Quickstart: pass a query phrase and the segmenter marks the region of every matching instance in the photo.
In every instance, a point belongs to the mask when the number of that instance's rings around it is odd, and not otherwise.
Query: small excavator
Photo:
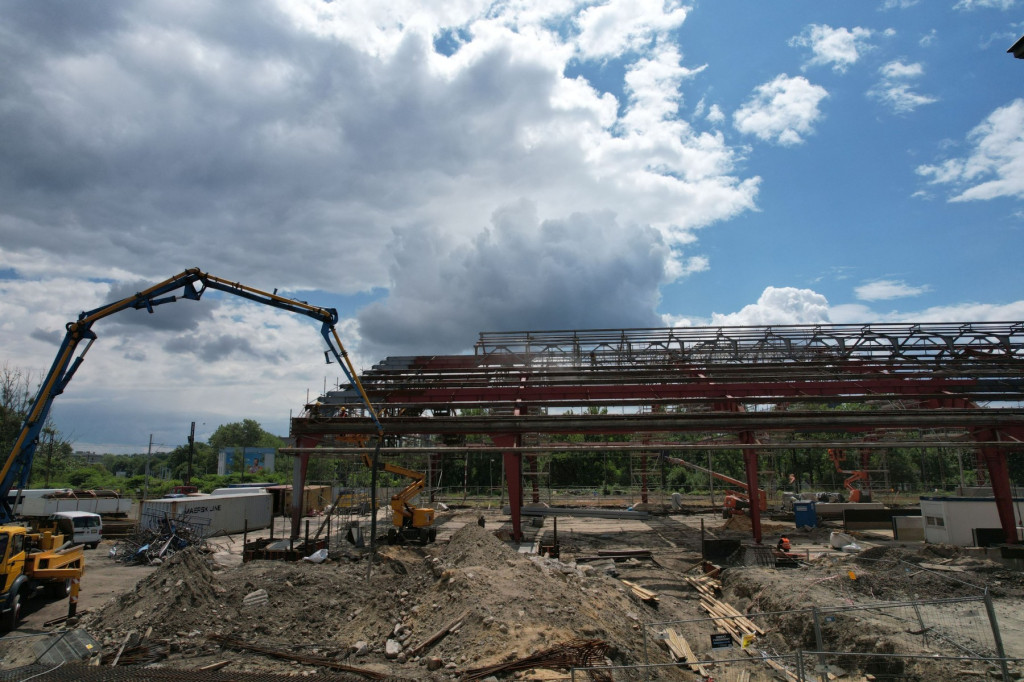
[[[424,544],[435,542],[437,529],[433,526],[435,518],[435,510],[431,508],[412,507],[411,501],[425,486],[425,474],[386,462],[378,462],[377,469],[412,479],[413,482],[391,497],[392,525],[385,537],[387,543],[392,545],[409,543]],[[372,470],[374,461],[369,454],[364,453],[362,457],[365,465]]]

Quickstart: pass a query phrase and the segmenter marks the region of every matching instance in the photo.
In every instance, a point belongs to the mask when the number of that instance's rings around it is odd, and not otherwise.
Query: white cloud
[[[802,143],[805,137],[813,132],[813,125],[821,116],[819,105],[828,95],[826,90],[799,76],[791,78],[784,73],[771,81],[757,87],[752,98],[733,114],[735,128],[743,133],[752,134],[765,141],[773,141],[784,146]]]
[[[670,249],[694,242],[698,229],[754,208],[760,178],[738,176],[736,152],[721,134],[698,131],[679,116],[683,85],[704,67],[684,67],[680,52],[664,35],[682,24],[688,10],[676,2],[638,0],[583,7],[574,1],[495,4],[470,0],[432,5],[408,1],[366,4],[263,0],[241,13],[221,5],[176,7],[145,0],[128,6],[78,6],[61,16],[75,28],[75,40],[61,40],[50,16],[31,3],[8,13],[0,55],[10,68],[0,89],[0,113],[6,144],[1,147],[0,266],[24,277],[47,277],[56,272],[124,281],[155,280],[194,264],[244,282],[254,272],[282,287],[347,294],[388,287],[393,258],[388,246],[392,230],[435,230],[447,244],[470,244],[495,211],[522,198],[535,205],[539,221],[565,221],[578,212],[615,214],[622,225],[653,226]],[[623,66],[620,98],[565,70],[579,56],[617,58]],[[435,51],[435,38],[456,33],[452,50]],[[670,273],[688,271],[670,252]]]
[[[789,41],[790,46],[811,47],[812,56],[805,66],[830,65],[834,71],[842,73],[859,60],[863,52],[872,47],[866,43],[873,33],[870,29],[856,27],[852,29],[842,28],[833,28],[827,25],[812,24],[806,27],[802,33]]]
[[[738,312],[726,314],[712,313],[711,326],[733,326],[829,323],[829,308],[827,299],[822,295],[812,290],[789,287],[770,287],[765,289],[756,303],[745,306]]]
[[[928,292],[931,288],[927,285],[919,286],[913,286],[901,281],[883,279],[864,284],[855,288],[855,295],[859,300],[872,301],[916,296]]]
[[[912,90],[912,84],[908,81],[921,77],[925,71],[922,64],[918,63],[908,64],[896,59],[879,68],[881,78],[879,82],[869,90],[868,95],[878,100],[898,114],[904,114],[909,113],[921,106],[937,102],[937,98],[917,93]]]
[[[716,103],[709,108],[706,118],[712,124],[718,125],[726,121],[726,116],[720,107]]]
[[[952,9],[959,10],[969,11],[980,8],[990,8],[1002,10],[1006,10],[1011,9],[1017,5],[1016,0],[959,0]]]
[[[880,312],[860,304],[847,304],[834,306],[830,310],[831,320],[837,324],[912,323],[966,322],[1004,322],[1024,319],[1024,299],[1003,304],[981,303],[965,303],[936,306],[916,311],[896,311]]]
[[[663,324],[670,326],[751,326],[794,324],[857,324],[890,323],[988,322],[1024,320],[1024,299],[1006,303],[964,303],[935,306],[919,310],[879,311],[861,303],[830,305],[824,295],[809,289],[770,286],[765,289],[756,303],[745,306],[738,312],[724,314],[714,313],[710,321],[670,314],[663,315]]]
[[[892,9],[906,9],[914,6],[918,4],[920,0],[886,0],[883,4],[883,9],[887,10]]]
[[[967,135],[967,141],[974,147],[969,155],[962,158],[948,159],[934,165],[922,165],[917,168],[917,174],[930,179],[931,184],[948,184],[954,186],[958,193],[951,197],[950,201],[986,200],[1001,197],[1024,198],[1024,99],[1018,99],[993,112]]]
[[[605,3],[588,7],[580,12],[576,19],[579,30],[577,45],[582,57],[586,59],[598,59],[620,55],[626,52],[638,52],[650,47],[659,34],[676,29],[684,22],[689,11],[676,0],[611,0]]]

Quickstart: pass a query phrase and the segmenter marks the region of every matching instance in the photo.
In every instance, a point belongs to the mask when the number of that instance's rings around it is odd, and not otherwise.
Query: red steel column
[[[762,536],[760,517],[760,504],[757,451],[746,447],[743,452],[748,490],[748,497],[750,504],[749,510],[752,528],[753,538],[756,544],[761,544]],[[739,434],[741,442],[753,445],[756,441],[753,432],[743,431]]]
[[[1012,492],[1006,454],[1003,449],[989,446],[982,446],[979,453],[986,464],[1005,541],[1008,544],[1018,544],[1017,527],[1013,506]],[[976,439],[991,441],[999,440],[998,433],[992,430],[987,430],[973,433]]]
[[[522,454],[518,451],[511,450],[503,453],[504,469],[509,497],[510,512],[513,530],[512,534],[514,542],[520,542],[523,538],[521,518],[521,509],[523,505],[522,470]],[[500,435],[492,435],[492,440],[496,446],[513,448],[520,446],[520,437],[515,435],[504,434]]]
[[[748,512],[751,520],[752,534],[755,543],[760,544],[762,540],[762,533],[760,519],[760,499],[758,481],[758,464],[757,451],[750,448],[743,448],[743,454],[747,485],[747,493],[749,504]],[[734,412],[745,412],[744,406],[735,400],[714,401],[713,409],[721,411]],[[740,442],[746,444],[753,444],[757,442],[753,432],[749,431],[740,431],[738,435]]]
[[[1012,493],[1006,455],[1004,449],[988,446],[981,446],[978,452],[978,460],[985,462],[1006,544],[1018,544],[1015,515],[1014,517]],[[958,397],[951,397],[922,401],[923,407],[950,407],[962,409],[979,409],[977,403]],[[976,429],[971,432],[975,440],[983,442],[1000,440],[1000,433],[994,429]]]

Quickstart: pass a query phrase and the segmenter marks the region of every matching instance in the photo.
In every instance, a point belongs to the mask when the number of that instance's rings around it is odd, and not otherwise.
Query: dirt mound
[[[181,552],[141,583],[136,591],[112,602],[82,624],[108,648],[116,648],[131,630],[140,632],[152,625],[152,639],[166,639],[175,653],[168,665],[192,667],[237,656],[237,671],[281,672],[313,669],[293,663],[226,650],[208,638],[215,636],[327,658],[355,667],[411,679],[440,679],[460,670],[490,665],[524,656],[579,637],[607,641],[616,663],[642,663],[642,636],[639,623],[657,615],[653,608],[631,597],[622,584],[598,571],[515,552],[491,533],[471,523],[454,534],[449,544],[425,548],[383,547],[368,577],[367,559],[319,564],[254,561],[215,574],[199,553]],[[414,649],[433,634],[460,620],[462,625],[422,653]],[[438,657],[446,667],[433,674],[424,666],[429,658]]]
[[[498,540],[493,533],[475,525],[467,524],[454,533],[449,543],[444,549],[441,556],[444,561],[453,566],[465,567],[494,565],[503,560],[516,560],[522,558],[509,545]]]
[[[211,563],[205,555],[192,547],[172,555],[157,571],[138,583],[133,592],[123,594],[98,613],[84,616],[90,631],[107,633],[134,630],[142,631],[151,626],[158,637],[168,635],[178,625],[191,623],[194,616],[198,619],[208,606],[217,600],[222,590],[217,586]]]

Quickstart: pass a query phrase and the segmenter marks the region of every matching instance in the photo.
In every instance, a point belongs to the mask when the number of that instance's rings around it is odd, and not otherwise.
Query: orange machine
[[[871,502],[870,477],[867,467],[869,454],[865,451],[862,455],[862,470],[847,470],[842,468],[842,463],[846,461],[846,450],[829,448],[828,454],[838,472],[849,476],[844,481],[844,486],[848,492],[848,498],[851,503]],[[857,486],[857,481],[865,481],[866,489]]]
[[[378,464],[377,469],[413,479],[411,483],[391,497],[392,519],[393,526],[388,532],[386,537],[388,544],[400,544],[411,542],[425,544],[435,541],[437,529],[433,527],[435,515],[435,510],[431,508],[412,507],[411,501],[425,486],[425,474],[386,462]],[[373,461],[370,455],[363,453],[363,462],[369,468],[373,469]]]
[[[724,517],[734,514],[743,514],[751,505],[748,485],[744,482],[709,469],[681,459],[662,454],[661,458],[670,463],[681,465],[706,473],[718,479],[737,487],[742,490],[725,490],[725,502],[723,510]],[[763,489],[757,489],[756,494],[759,511],[763,512],[767,510],[767,494]]]

